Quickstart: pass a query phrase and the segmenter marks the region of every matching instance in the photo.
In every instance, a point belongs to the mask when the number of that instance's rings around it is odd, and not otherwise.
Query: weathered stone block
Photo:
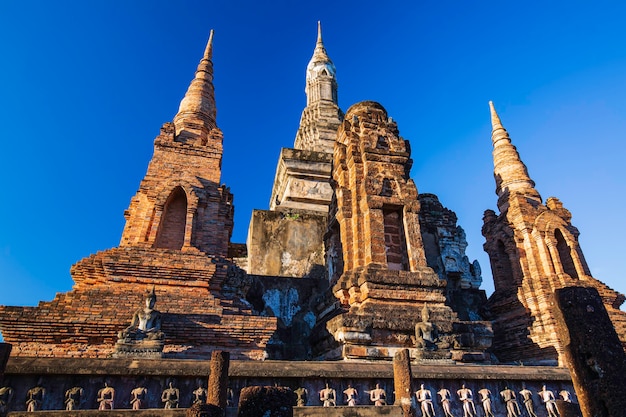
[[[322,239],[326,226],[326,215],[312,213],[268,211],[255,210],[252,215],[248,236],[248,273],[262,275],[322,278],[325,274],[324,248]]]
[[[224,417],[224,410],[216,405],[210,404],[195,404],[188,408],[185,413],[185,417]]]
[[[555,317],[558,324],[559,337],[564,349],[563,357],[572,374],[572,379],[583,415],[586,417],[623,415],[626,405],[626,398],[623,394],[623,389],[626,385],[626,355],[612,323],[597,290],[593,288],[575,287],[566,287],[555,291],[555,298],[558,309],[555,309]]]
[[[395,404],[402,408],[404,417],[416,417],[416,412],[412,398],[414,390],[413,387],[413,378],[410,361],[411,361],[408,349],[403,349],[396,353],[393,360],[394,381],[395,399]]]
[[[238,417],[257,417],[261,416],[268,417],[293,417],[293,408],[296,404],[297,395],[291,389],[284,387],[252,386],[246,387],[241,390],[239,405]]]

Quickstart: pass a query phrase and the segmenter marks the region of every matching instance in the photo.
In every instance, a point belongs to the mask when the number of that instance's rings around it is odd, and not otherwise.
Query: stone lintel
[[[5,372],[6,376],[17,375],[77,375],[204,377],[210,374],[210,362],[206,360],[163,359],[156,361],[145,359],[99,359],[77,358],[35,358],[11,357],[8,362]],[[393,370],[391,361],[242,361],[236,360],[230,362],[229,377],[273,377],[296,378],[389,378],[393,378]],[[559,382],[570,382],[571,378],[567,368],[547,366],[475,365],[456,364],[452,365],[424,365],[412,364],[413,374],[425,379],[503,380]]]

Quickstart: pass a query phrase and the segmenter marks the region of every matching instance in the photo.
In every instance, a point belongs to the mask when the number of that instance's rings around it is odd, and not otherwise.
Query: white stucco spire
[[[306,90],[308,102],[319,100],[330,100],[336,102],[336,69],[332,61],[329,57],[326,50],[322,39],[321,22],[318,21],[318,29],[316,45],[311,59],[307,67],[306,79],[307,83]],[[313,91],[312,86],[318,80],[326,80],[330,88],[323,91]],[[335,84],[334,86],[330,84]]]

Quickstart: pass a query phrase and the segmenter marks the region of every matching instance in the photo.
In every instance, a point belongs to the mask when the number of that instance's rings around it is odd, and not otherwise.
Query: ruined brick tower
[[[206,49],[173,122],[164,124],[154,142],[154,153],[145,176],[125,213],[126,223],[119,247],[99,252],[80,261],[70,269],[75,284],[72,291],[58,295],[50,302],[41,302],[38,307],[0,307],[0,329],[6,341],[13,344],[13,356],[106,358],[115,353],[118,332],[128,326],[135,310],[142,304],[146,288],[153,288],[158,300],[156,307],[163,315],[162,331],[165,335],[163,353],[165,357],[180,358],[206,357],[216,348],[228,349],[235,357],[255,359],[264,358],[266,345],[276,328],[276,317],[258,317],[237,297],[227,291],[229,280],[241,278],[243,272],[226,259],[233,225],[232,194],[221,183],[222,134],[216,124],[216,107],[214,98],[211,33]]]
[[[625,297],[592,277],[578,242],[579,231],[571,224],[571,214],[557,198],[549,197],[544,205],[518,153],[494,108],[490,102],[492,125],[493,159],[499,215],[490,209],[485,212],[483,231],[486,241],[484,247],[489,256],[496,290],[488,302],[495,335],[493,348],[500,361],[557,362],[562,351],[557,335],[553,309],[553,294],[555,289],[576,285],[596,288],[602,296],[606,308],[622,341],[626,346],[626,313],[620,311],[619,307],[623,302]]]
[[[435,326],[440,335],[428,349],[411,349],[411,356],[428,359],[473,358],[479,360],[485,359],[482,353],[490,344],[490,325],[484,322],[461,322],[454,311],[446,304],[446,283],[427,264],[419,223],[420,205],[416,186],[409,176],[411,165],[409,142],[399,136],[397,124],[388,116],[386,110],[378,103],[367,101],[353,105],[347,112],[345,119],[338,131],[333,160],[334,203],[331,207],[326,243],[329,275],[332,292],[344,311],[333,317],[320,317],[327,334],[320,332],[317,350],[328,358],[390,358],[399,348],[416,346],[416,322],[426,321]],[[327,309],[329,316],[338,312]]]
[[[125,215],[126,224],[120,243],[120,247],[135,247],[162,248],[187,251],[199,251],[217,256],[226,256],[233,226],[233,215],[232,196],[227,188],[220,185],[223,135],[216,123],[216,109],[213,84],[212,45],[212,31],[211,37],[188,90],[172,123],[166,123],[154,143],[154,153],[146,174]]]

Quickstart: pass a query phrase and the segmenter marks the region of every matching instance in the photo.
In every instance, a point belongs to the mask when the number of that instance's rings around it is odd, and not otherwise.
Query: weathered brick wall
[[[166,123],[155,141],[154,153],[144,178],[125,215],[127,221],[119,246],[162,247],[171,247],[168,243],[172,237],[166,237],[163,233],[176,235],[183,232],[183,250],[195,248],[206,253],[216,256],[226,256],[233,226],[233,216],[232,195],[226,187],[219,185],[221,170],[221,148],[217,151],[209,147],[199,146],[177,141],[172,123]],[[185,221],[177,226],[184,229],[161,231],[168,201],[175,190],[184,190],[186,202],[186,212]],[[222,142],[222,133],[215,128],[211,133],[210,142]]]
[[[276,318],[255,316],[248,306],[233,298],[223,298],[219,292],[230,264],[204,255],[159,249],[119,248],[100,252],[72,266],[72,274],[76,284],[71,292],[59,294],[51,302],[41,302],[38,307],[0,307],[0,328],[6,341],[14,344],[13,356],[84,357],[107,357],[112,353],[118,332],[129,325],[134,311],[143,305],[144,292],[154,285],[158,299],[156,308],[163,313],[163,330],[166,336],[165,355],[177,357],[203,357],[219,346],[233,352],[234,357],[262,358],[268,341],[276,329]]]
[[[333,178],[337,183],[334,187],[337,203],[337,210],[335,217],[340,226],[343,251],[344,270],[349,270],[374,264],[387,267],[387,263],[383,213],[383,209],[401,208],[402,214],[401,222],[404,226],[406,239],[404,252],[408,258],[407,268],[413,271],[426,266],[426,262],[417,217],[419,210],[416,187],[408,175],[412,163],[408,142],[400,137],[395,122],[388,120],[387,113],[380,104],[372,102],[362,102],[352,106],[338,132],[334,155]]]

